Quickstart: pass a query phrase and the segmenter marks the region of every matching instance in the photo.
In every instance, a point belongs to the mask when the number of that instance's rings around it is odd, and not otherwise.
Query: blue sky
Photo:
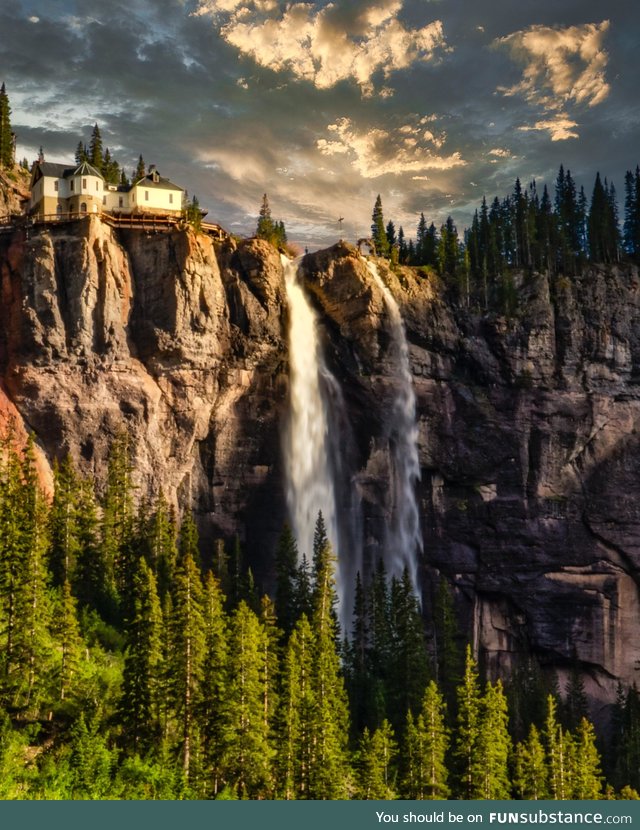
[[[412,236],[421,210],[439,226],[450,213],[462,230],[482,196],[506,195],[517,177],[552,184],[561,161],[590,194],[596,170],[612,179],[621,193],[625,171],[640,162],[640,95],[638,91],[639,5],[588,0],[475,0],[334,0],[320,3],[261,0],[15,0],[0,9],[0,77],[7,85],[20,155],[32,160],[41,144],[49,161],[71,159],[79,139],[87,140],[96,120],[112,153],[130,171],[139,155],[199,198],[212,217],[233,232],[251,233],[263,191],[268,193],[274,216],[285,221],[291,239],[315,247],[336,241],[339,215],[345,217],[343,234],[352,240],[367,234],[376,194],[381,193],[385,215]]]

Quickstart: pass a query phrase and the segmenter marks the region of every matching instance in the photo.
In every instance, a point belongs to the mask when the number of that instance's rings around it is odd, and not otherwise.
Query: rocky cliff
[[[447,304],[437,282],[404,267],[392,271],[381,261],[378,268],[401,306],[407,330],[419,414],[421,477],[419,496],[425,550],[422,573],[426,604],[436,575],[444,575],[455,588],[458,609],[476,645],[494,671],[508,671],[518,655],[530,653],[562,674],[577,659],[593,702],[611,701],[618,678],[630,684],[640,655],[638,589],[640,574],[639,424],[640,286],[635,269],[591,267],[575,280],[523,274],[518,280],[519,312],[511,319],[468,312]],[[155,234],[111,229],[94,216],[81,221],[0,235],[0,411],[15,413],[21,429],[34,432],[45,460],[71,453],[83,470],[103,481],[109,444],[123,427],[131,435],[140,492],[163,490],[178,506],[195,508],[205,542],[239,533],[259,577],[268,585],[275,544],[286,515],[280,429],[286,415],[288,387],[287,312],[280,258],[268,244],[254,240],[215,247],[211,240],[188,231]],[[373,559],[386,517],[385,493],[390,461],[386,424],[396,368],[390,359],[388,318],[381,293],[355,248],[344,244],[304,257],[300,273],[319,311],[326,354],[344,395],[351,443],[346,472],[360,496],[364,518],[365,558]]]

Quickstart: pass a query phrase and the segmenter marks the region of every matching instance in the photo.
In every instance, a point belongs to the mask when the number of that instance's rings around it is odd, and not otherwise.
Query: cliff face
[[[638,584],[640,577],[640,464],[639,441],[640,285],[635,270],[591,268],[572,281],[536,275],[519,278],[520,315],[510,320],[467,313],[445,304],[437,285],[405,268],[393,273],[381,262],[378,269],[400,304],[406,325],[419,413],[421,478],[419,494],[425,553],[422,570],[427,603],[435,574],[444,574],[455,587],[458,606],[479,649],[495,669],[507,671],[518,654],[532,653],[562,673],[577,658],[593,701],[611,701],[618,678],[631,683],[640,654]],[[204,539],[240,533],[259,576],[269,580],[275,543],[285,516],[280,430],[287,409],[288,369],[285,296],[279,255],[269,246],[256,240],[214,249],[210,240],[187,232],[147,235],[137,231],[113,231],[94,217],[80,223],[0,237],[0,412],[12,409],[35,435],[47,459],[70,452],[84,470],[103,480],[109,443],[122,427],[131,435],[140,492],[163,490],[174,502],[195,508]],[[366,559],[373,559],[385,520],[389,454],[387,423],[396,369],[390,357],[388,316],[380,291],[356,250],[343,244],[303,259],[303,279],[319,311],[328,360],[341,385],[352,439],[347,471],[362,500]]]

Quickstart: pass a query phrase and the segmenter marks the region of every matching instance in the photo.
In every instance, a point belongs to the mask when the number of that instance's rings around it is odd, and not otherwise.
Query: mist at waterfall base
[[[356,575],[363,568],[363,525],[360,499],[348,461],[350,438],[350,427],[340,385],[327,366],[319,334],[317,316],[297,277],[299,260],[292,261],[282,254],[289,318],[290,406],[283,436],[283,447],[286,477],[286,498],[289,517],[300,555],[312,556],[314,531],[319,510],[323,515],[329,540],[338,556],[336,579],[340,621],[344,631],[350,630],[353,607],[353,591]],[[386,429],[391,465],[386,508],[388,523],[380,551],[388,576],[400,578],[406,566],[417,596],[417,559],[421,544],[415,485],[419,477],[415,399],[410,373],[408,347],[399,308],[373,263],[366,263],[384,297],[391,326],[391,360],[396,366],[398,382]]]

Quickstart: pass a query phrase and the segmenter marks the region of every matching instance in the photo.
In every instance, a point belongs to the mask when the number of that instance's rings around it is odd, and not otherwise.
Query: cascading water
[[[338,527],[335,490],[331,460],[330,412],[329,399],[340,388],[325,364],[318,335],[316,315],[297,279],[298,261],[292,261],[282,255],[289,315],[290,414],[284,438],[284,452],[287,477],[287,504],[293,531],[300,551],[310,559],[313,547],[313,538],[318,512],[322,511],[329,539],[335,551],[339,551]],[[337,577],[338,602],[344,606],[344,580],[339,562]]]
[[[397,302],[379,274],[376,264],[367,259],[366,264],[382,294],[387,308],[391,325],[392,355],[398,369],[398,382],[388,424],[393,474],[389,483],[390,509],[390,520],[384,547],[384,563],[389,577],[400,577],[405,567],[408,569],[415,591],[418,596],[418,555],[422,548],[418,507],[415,490],[420,474],[417,439],[416,402],[409,362],[409,350],[403,321]]]

